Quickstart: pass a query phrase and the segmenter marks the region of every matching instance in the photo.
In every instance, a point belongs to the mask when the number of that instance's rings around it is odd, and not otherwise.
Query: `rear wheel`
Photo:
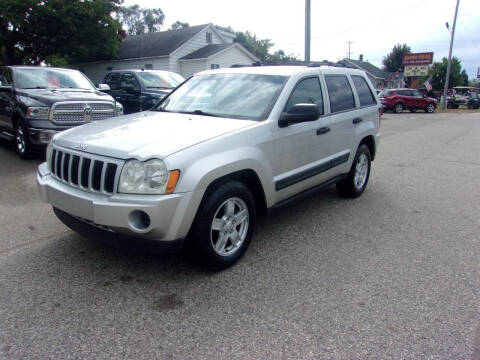
[[[341,181],[336,184],[337,190],[342,196],[351,197],[357,197],[361,195],[367,186],[371,169],[371,156],[369,148],[362,143],[357,150],[353,163],[347,178]]]
[[[201,205],[191,232],[188,247],[195,260],[200,262],[207,267],[213,270],[221,270],[232,266],[245,252],[252,238],[256,218],[254,198],[248,188],[240,182],[229,182],[219,187],[208,195]]]
[[[430,103],[430,105],[429,103],[425,109],[425,112],[429,113],[433,113],[435,111],[435,107],[434,104]]]
[[[24,159],[27,159],[31,157],[33,153],[33,146],[30,141],[27,130],[22,121],[19,120],[15,122],[15,140],[16,150],[19,156]]]
[[[397,113],[401,113],[403,110],[403,105],[401,103],[397,103],[394,107],[394,112]]]

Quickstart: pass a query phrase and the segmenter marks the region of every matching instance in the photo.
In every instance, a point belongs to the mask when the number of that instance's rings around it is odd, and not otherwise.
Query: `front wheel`
[[[394,108],[394,112],[397,113],[401,113],[403,110],[403,105],[400,103],[399,103],[395,105]]]
[[[252,238],[256,216],[254,199],[248,188],[240,182],[230,182],[222,185],[208,195],[203,201],[189,237],[189,247],[193,256],[207,267],[213,270],[220,270],[228,268],[238,261],[246,250]]]
[[[433,113],[435,111],[435,107],[434,104],[430,104],[432,103],[428,104],[426,108],[425,107],[425,112],[429,113]]]
[[[15,123],[15,140],[16,150],[18,154],[21,158],[26,159],[30,158],[33,153],[33,146],[30,141],[26,128],[20,120]]]
[[[348,176],[343,180],[336,184],[337,190],[342,196],[350,197],[354,198],[360,196],[364,191],[368,182],[371,169],[371,154],[369,149],[366,145],[362,144],[358,148]]]

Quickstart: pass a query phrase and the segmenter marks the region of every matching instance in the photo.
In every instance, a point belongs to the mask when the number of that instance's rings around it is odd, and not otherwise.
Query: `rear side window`
[[[105,80],[106,84],[108,84],[112,90],[118,90],[120,87],[120,73],[111,73],[109,74],[108,74]]]
[[[12,84],[12,78],[10,72],[7,68],[3,69],[0,69],[0,86],[11,86]]]
[[[362,106],[376,105],[376,101],[374,96],[372,92],[365,79],[361,76],[352,76],[352,79],[357,92],[359,99],[361,107]]]
[[[347,79],[345,75],[326,75],[325,78],[329,95],[331,112],[337,112],[346,110],[351,109],[355,107],[353,92]]]
[[[293,105],[298,104],[308,104],[312,103],[317,105],[320,114],[324,114],[323,107],[323,100],[320,85],[319,79],[317,77],[313,78],[314,77],[301,80],[296,86],[291,95],[287,103],[286,108],[287,113]]]

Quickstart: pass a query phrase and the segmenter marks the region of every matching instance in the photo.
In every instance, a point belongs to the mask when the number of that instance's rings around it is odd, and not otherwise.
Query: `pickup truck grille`
[[[48,162],[51,173],[59,180],[72,186],[86,191],[107,194],[113,194],[118,180],[121,164],[117,161],[113,159],[104,158],[88,154],[73,152],[57,149],[53,149],[51,157]]]
[[[50,121],[59,125],[70,125],[86,123],[92,121],[101,120],[115,116],[115,107],[113,103],[107,102],[58,102],[53,105],[50,114]]]

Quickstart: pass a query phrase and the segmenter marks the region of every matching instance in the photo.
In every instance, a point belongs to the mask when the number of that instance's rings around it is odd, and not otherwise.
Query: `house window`
[[[211,64],[211,69],[219,69],[220,68],[219,64]]]
[[[208,43],[212,43],[212,33],[208,32],[206,32],[206,42]]]
[[[148,70],[152,70],[153,68],[153,64],[145,64],[145,69]]]

